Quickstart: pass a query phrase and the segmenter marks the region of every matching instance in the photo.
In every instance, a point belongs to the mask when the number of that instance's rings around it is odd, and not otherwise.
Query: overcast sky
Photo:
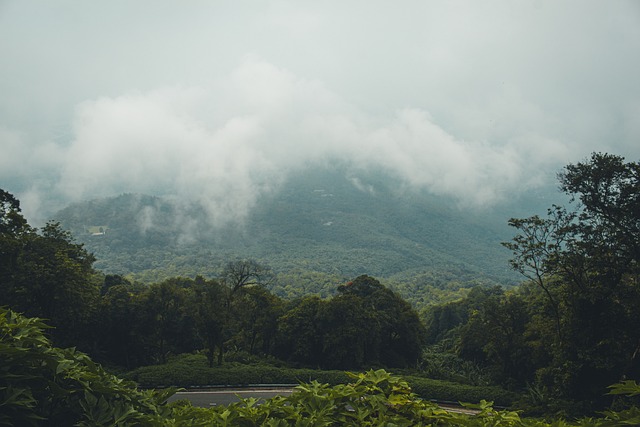
[[[339,159],[356,169],[380,168],[410,185],[477,205],[490,205],[555,179],[555,174],[565,163],[583,160],[593,151],[609,152],[640,160],[640,2],[634,1],[263,1],[56,1],[0,0],[0,187],[13,193],[21,200],[24,213],[34,220],[72,201],[131,192],[181,196],[202,202],[217,220],[245,214],[261,195],[275,190],[292,172]]]

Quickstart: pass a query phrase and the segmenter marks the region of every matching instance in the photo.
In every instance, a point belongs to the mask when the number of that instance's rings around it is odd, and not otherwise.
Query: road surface
[[[202,390],[195,390],[179,392],[172,396],[168,402],[184,399],[189,400],[194,406],[203,407],[209,407],[222,405],[226,405],[236,402],[241,398],[248,398],[252,397],[264,400],[280,395],[285,396],[292,393],[292,388],[278,387],[269,387],[265,388],[220,389]],[[471,415],[477,414],[479,410],[464,408],[451,402],[445,403],[437,402],[441,408],[449,411]]]
[[[253,397],[261,399],[268,399],[280,395],[286,396],[292,393],[292,388],[249,388],[245,389],[222,389],[208,390],[188,391],[178,392],[169,399],[169,402],[184,399],[188,399],[194,406],[203,407],[208,407],[220,405],[225,405],[236,402],[241,398],[248,398]]]

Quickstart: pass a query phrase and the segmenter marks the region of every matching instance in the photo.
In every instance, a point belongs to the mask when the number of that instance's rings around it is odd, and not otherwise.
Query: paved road
[[[169,402],[182,399],[188,399],[194,406],[205,407],[220,405],[226,405],[238,401],[240,397],[245,398],[253,397],[261,399],[268,399],[280,395],[288,395],[292,393],[292,388],[269,388],[267,389],[226,389],[222,390],[190,391],[179,392],[170,398]]]
[[[222,405],[226,405],[236,402],[241,398],[246,398],[253,397],[261,399],[268,399],[280,395],[286,396],[292,393],[292,388],[275,388],[261,388],[257,389],[253,388],[239,389],[203,390],[178,392],[169,399],[169,402],[182,399],[188,399],[194,406],[203,407],[208,407]],[[479,410],[464,408],[458,405],[439,403],[440,407],[448,411],[472,415],[477,414]]]

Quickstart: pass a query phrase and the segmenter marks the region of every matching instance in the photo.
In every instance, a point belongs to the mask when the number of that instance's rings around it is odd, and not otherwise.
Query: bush
[[[142,367],[130,372],[127,377],[144,387],[164,387],[171,386],[188,388],[210,386],[243,386],[259,384],[296,384],[314,381],[334,385],[346,383],[350,378],[345,371],[328,371],[308,369],[276,368],[272,366],[229,364],[209,368],[205,355],[184,355],[172,359],[168,364]],[[498,405],[507,407],[517,400],[518,395],[504,390],[498,387],[467,385],[412,376],[405,377],[415,393],[422,398],[445,401],[477,403],[484,399],[492,400]]]
[[[196,408],[182,402],[173,406],[176,419],[185,421],[188,426],[224,425],[229,426],[243,425],[250,426],[331,426],[335,425],[356,426],[390,425],[397,426],[425,426],[430,425],[453,426],[513,426],[521,420],[515,412],[495,411],[484,401],[478,407],[478,413],[474,416],[445,411],[433,403],[417,398],[412,392],[407,382],[382,370],[372,371],[365,373],[349,375],[349,383],[332,386],[315,381],[297,386],[290,396],[273,398],[258,404],[257,399],[244,399],[237,403],[224,407],[216,407],[208,409]]]
[[[26,426],[31,425],[81,426],[94,425],[163,425],[164,418],[171,413],[164,403],[173,393],[173,389],[160,392],[138,390],[134,383],[120,379],[106,372],[86,355],[71,349],[62,349],[53,347],[42,331],[48,327],[37,318],[28,318],[0,307],[0,425]]]
[[[401,426],[498,427],[611,427],[627,425],[638,425],[640,421],[640,411],[636,408],[615,412],[607,412],[602,419],[583,419],[572,422],[561,420],[549,422],[537,419],[523,418],[516,412],[495,410],[489,402],[482,401],[477,405],[467,405],[476,411],[474,415],[449,412],[428,401],[420,399],[413,393],[407,382],[382,370],[350,375],[350,383],[331,386],[316,381],[296,387],[294,393],[286,397],[277,397],[260,403],[252,397],[230,405],[205,409],[192,407],[186,402],[179,402],[173,406],[175,419],[182,426],[330,426]],[[631,394],[640,394],[640,387],[634,383],[629,382],[612,387],[612,393]]]
[[[243,386],[259,384],[287,384],[296,385],[302,382],[308,382],[315,380],[333,385],[346,382],[350,379],[344,371],[325,371],[306,369],[281,368],[261,365],[243,365],[230,363],[225,365],[209,368],[205,356],[193,355],[186,358],[181,357],[173,359],[169,363],[161,365],[155,365],[138,368],[126,374],[127,378],[136,381],[141,387],[165,387],[169,386],[186,387],[227,386]]]
[[[497,406],[510,407],[519,398],[518,394],[493,386],[474,386],[418,377],[406,376],[405,378],[415,393],[423,398],[444,401],[475,403],[485,400],[492,400]]]
[[[340,372],[230,366],[227,370],[228,378],[245,379],[259,375],[274,382],[310,375],[341,383],[333,386],[315,380],[300,384],[290,396],[273,398],[260,403],[255,398],[245,399],[233,405],[210,408],[196,408],[184,401],[169,405],[163,404],[173,392],[140,391],[132,384],[107,373],[85,355],[74,350],[52,347],[42,331],[46,326],[37,319],[29,319],[5,309],[0,310],[0,425],[121,426],[298,426],[340,425],[351,426],[375,425],[416,426],[535,426],[598,427],[640,424],[640,411],[635,407],[619,411],[608,411],[603,419],[590,419],[574,422],[557,421],[550,424],[539,420],[522,418],[515,412],[493,410],[492,404],[482,401],[474,406],[478,413],[473,416],[448,412],[414,395],[407,381],[381,370],[358,374],[347,374]],[[186,356],[158,369],[139,370],[138,374],[171,373],[171,367],[184,369],[179,375],[205,372],[198,357]],[[451,385],[443,382],[413,378],[414,387],[422,387],[424,392],[446,396]],[[640,386],[631,380],[611,387],[611,395],[640,396]],[[483,389],[460,385],[457,393],[471,393]],[[212,378],[220,375],[224,369],[209,369]]]

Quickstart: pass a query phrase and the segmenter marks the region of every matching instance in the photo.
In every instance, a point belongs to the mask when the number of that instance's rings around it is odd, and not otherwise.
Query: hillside
[[[509,217],[533,214],[531,208],[536,206],[535,199],[527,200],[528,206],[514,203],[490,210],[462,208],[454,201],[405,188],[400,182],[380,174],[360,174],[356,177],[341,168],[314,169],[292,177],[277,191],[268,196],[263,196],[248,217],[222,227],[212,226],[202,206],[177,202],[175,198],[128,194],[74,204],[57,213],[54,217],[97,257],[96,267],[106,272],[127,275],[142,281],[155,281],[167,276],[200,274],[215,278],[224,262],[234,258],[254,258],[270,266],[285,279],[305,281],[313,271],[317,280],[342,280],[365,274],[401,282],[411,282],[420,279],[442,288],[455,282],[457,287],[480,282],[508,284],[520,279],[508,267],[509,252],[499,244],[513,235],[506,224]],[[295,288],[295,283],[281,284]]]

